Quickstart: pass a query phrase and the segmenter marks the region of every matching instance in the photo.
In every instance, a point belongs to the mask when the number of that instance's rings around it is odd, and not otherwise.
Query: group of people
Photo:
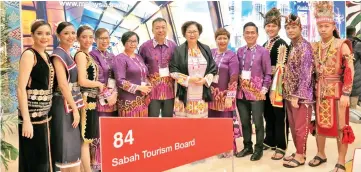
[[[247,45],[239,48],[236,53],[228,49],[230,34],[226,29],[220,28],[215,33],[217,48],[212,49],[198,40],[202,32],[202,25],[194,21],[185,22],[180,29],[186,41],[178,46],[172,41],[167,39],[167,21],[162,18],[155,19],[151,25],[154,38],[143,43],[137,52],[139,37],[135,32],[129,31],[122,35],[121,40],[125,50],[116,56],[108,51],[110,36],[106,29],[100,28],[95,31],[89,26],[81,26],[76,30],[70,22],[61,22],[55,30],[60,43],[50,55],[46,52],[52,33],[51,27],[46,21],[38,20],[31,25],[31,35],[35,43],[23,52],[20,61],[18,84],[19,117],[22,121],[19,125],[19,171],[80,171],[80,166],[85,171],[100,170],[99,117],[110,116],[131,117],[167,117],[212,118],[233,118],[237,106],[242,127],[244,149],[237,152],[235,140],[233,153],[229,152],[223,153],[220,157],[244,157],[251,154],[252,162],[261,159],[264,150],[270,149],[274,150],[273,160],[284,160],[284,167],[294,168],[304,164],[306,160],[306,144],[308,133],[312,127],[310,122],[313,108],[316,112],[316,124],[318,153],[308,165],[317,166],[327,161],[324,149],[325,145],[325,137],[337,137],[339,158],[335,170],[345,171],[345,157],[347,150],[347,145],[353,141],[352,129],[348,126],[349,104],[354,72],[351,42],[339,39],[333,18],[332,4],[328,2],[317,2],[315,14],[321,41],[311,44],[301,36],[302,29],[300,17],[292,14],[286,17],[285,29],[291,41],[290,46],[278,36],[281,25],[281,14],[275,7],[264,15],[265,20],[264,27],[270,39],[262,46],[257,44],[259,30],[253,22],[246,23],[243,28],[243,34]],[[288,141],[288,123],[290,128],[297,152],[285,157]],[[81,46],[72,58],[70,51],[76,39]],[[256,144],[253,150],[251,118],[256,129]],[[234,129],[235,139],[241,132]],[[96,47],[91,50],[93,41],[97,42]],[[264,128],[263,115],[267,123]]]

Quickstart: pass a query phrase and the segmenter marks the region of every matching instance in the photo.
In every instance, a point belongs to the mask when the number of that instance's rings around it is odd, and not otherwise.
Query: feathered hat
[[[314,14],[316,19],[316,23],[325,22],[335,23],[334,22],[334,15],[333,6],[333,2],[327,1],[316,1],[318,2],[314,2]]]
[[[280,9],[278,9],[274,7],[268,11],[264,16],[264,14],[260,12],[261,15],[264,19],[264,27],[268,24],[272,23],[277,25],[277,26],[281,27],[281,14],[279,10]]]
[[[301,27],[301,23],[300,18],[299,16],[292,14],[287,15],[289,16],[282,16],[285,17],[285,27],[289,25],[296,25]],[[295,18],[294,20],[291,18]]]

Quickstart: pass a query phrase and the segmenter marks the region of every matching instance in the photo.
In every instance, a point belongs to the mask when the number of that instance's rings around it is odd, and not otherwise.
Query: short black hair
[[[197,27],[197,28],[200,36],[202,32],[202,25],[195,21],[188,21],[184,23],[181,28],[182,33],[185,38],[185,35],[186,31],[189,26],[194,25]]]
[[[58,26],[56,30],[56,33],[59,34],[60,34],[62,30],[63,30],[68,26],[73,26],[74,28],[74,25],[72,23],[64,21],[65,22],[61,22]]]
[[[167,21],[163,18],[160,17],[156,18],[154,21],[153,19],[152,26],[153,27],[154,27],[154,23],[159,22],[163,22],[167,23]]]
[[[350,25],[346,27],[347,38],[348,37],[352,37],[356,32],[356,28],[352,25]]]
[[[245,24],[243,28],[243,32],[245,32],[246,27],[252,26],[256,28],[256,32],[258,33],[258,28],[253,22],[249,22]]]
[[[122,35],[121,40],[121,41],[124,46],[129,39],[131,37],[135,35],[136,35],[138,44],[139,42],[139,38],[138,34],[132,31],[127,31],[129,32],[126,32]]]

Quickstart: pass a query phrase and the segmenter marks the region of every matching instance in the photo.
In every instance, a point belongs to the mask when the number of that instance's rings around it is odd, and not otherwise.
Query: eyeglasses
[[[200,33],[197,31],[187,31],[186,34],[190,35],[195,34],[193,35]]]
[[[106,41],[110,39],[109,37],[99,37],[98,39],[102,41]]]
[[[129,41],[125,41],[127,42],[125,43],[134,44],[138,43],[137,39],[136,41],[131,40],[127,40]]]

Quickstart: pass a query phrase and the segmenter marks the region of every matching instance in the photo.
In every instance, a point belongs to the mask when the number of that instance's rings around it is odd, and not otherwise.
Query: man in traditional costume
[[[343,40],[339,38],[334,20],[333,6],[333,2],[323,1],[319,2],[315,2],[315,15],[318,31],[321,37],[321,41],[313,43],[312,45],[315,58],[315,65],[317,78],[316,87],[316,131],[317,135],[316,138],[318,150],[317,155],[309,163],[310,166],[315,167],[327,161],[325,150],[325,141],[326,137],[337,138],[338,152],[338,162],[336,163],[334,171],[340,172],[345,171],[345,158],[349,144],[354,141],[354,136],[351,127],[348,125],[349,121],[349,110],[350,96],[352,88],[354,72],[352,48],[351,42],[348,40]]]
[[[290,48],[290,53],[287,60],[283,81],[283,96],[285,100],[285,105],[292,136],[296,151],[291,156],[284,158],[284,162],[283,166],[289,168],[294,168],[305,164],[306,148],[309,126],[310,121],[312,114],[312,107],[315,101],[314,98],[314,77],[313,75],[314,71],[312,46],[307,40],[302,37],[302,28],[300,18],[295,15],[291,14],[286,17],[286,21],[285,28],[288,36],[291,41]]]
[[[273,84],[270,90],[270,94],[265,96],[267,97],[265,104],[264,116],[266,123],[266,134],[264,142],[264,150],[271,148],[276,151],[272,157],[273,160],[278,160],[282,159],[284,155],[287,148],[288,138],[288,125],[287,116],[285,112],[284,106],[284,102],[282,94],[282,80],[284,72],[284,67],[289,49],[287,43],[279,37],[278,33],[281,28],[281,14],[277,8],[273,8],[264,15],[264,27],[269,38],[269,39],[263,46],[270,51],[270,56],[271,60]]]

